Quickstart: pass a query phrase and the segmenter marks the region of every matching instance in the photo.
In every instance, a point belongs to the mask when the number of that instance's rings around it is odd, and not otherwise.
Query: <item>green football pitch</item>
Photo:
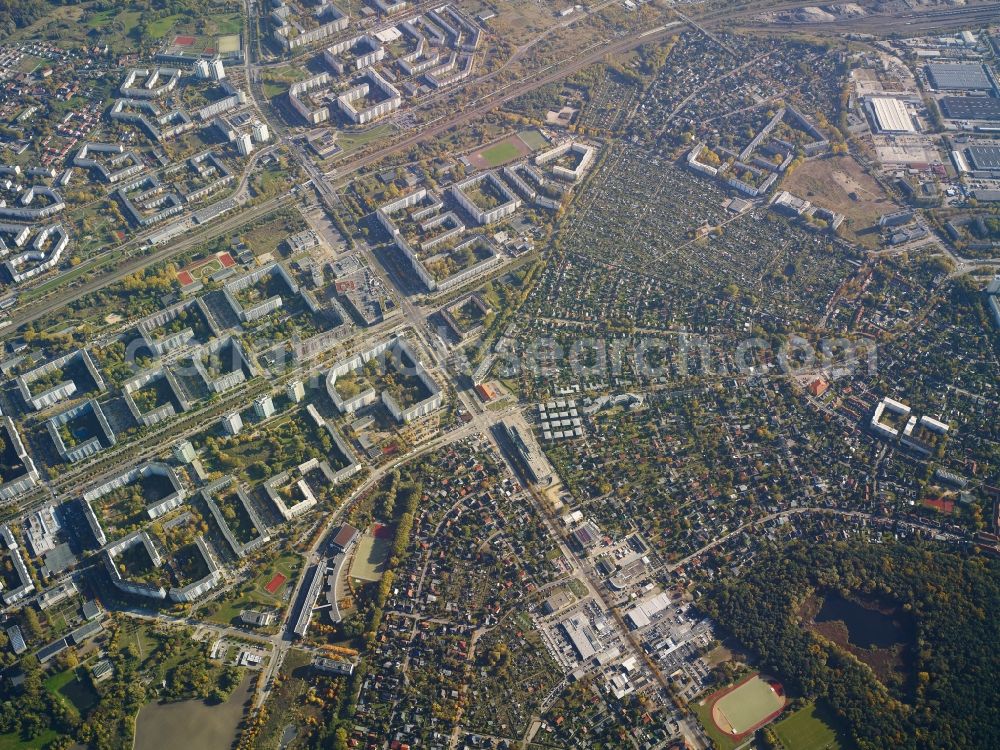
[[[773,725],[773,731],[784,747],[799,750],[841,750],[842,746],[835,728],[835,720],[827,711],[812,702]]]
[[[520,156],[521,152],[514,144],[509,141],[503,141],[482,151],[482,157],[490,167],[495,167],[506,163],[512,161]]]
[[[780,709],[785,704],[785,698],[781,695],[777,694],[768,682],[758,675],[751,678],[717,700],[713,707],[713,718],[722,730],[738,735],[749,731]]]

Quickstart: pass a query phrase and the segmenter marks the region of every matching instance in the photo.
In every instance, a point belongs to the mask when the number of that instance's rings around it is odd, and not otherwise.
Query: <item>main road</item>
[[[614,38],[597,42],[570,58],[547,66],[526,79],[506,85],[480,97],[454,115],[438,117],[423,125],[419,131],[369,154],[357,158],[337,167],[330,176],[342,182],[355,172],[411,147],[432,139],[455,127],[481,116],[515,98],[543,86],[566,78],[609,55],[619,54],[662,38],[672,32],[679,22],[672,22],[637,35]],[[134,255],[93,279],[46,297],[39,302],[18,305],[7,319],[8,323],[0,332],[0,340],[15,334],[20,327],[31,323],[86,295],[99,290],[151,265],[168,259],[232,230],[289,202],[292,198],[286,193],[245,210],[239,211],[229,218],[211,223],[206,227],[160,249],[143,255]],[[240,197],[249,175],[247,170],[234,197]],[[126,247],[138,246],[147,233],[126,243]],[[252,66],[247,66],[247,72],[252,76]]]
[[[680,21],[675,21],[636,35],[607,39],[594,44],[568,59],[549,65],[523,80],[508,84],[482,96],[451,116],[442,116],[424,124],[418,132],[336,168],[330,176],[339,181],[391,155],[439,136],[452,128],[479,117],[513,99],[540,87],[563,79],[609,55],[619,54],[658,40],[674,32]],[[917,10],[895,15],[879,15],[839,20],[826,24],[787,24],[753,20],[765,13],[805,7],[809,2],[776,3],[768,8],[753,7],[712,9],[699,13],[692,10],[684,20],[703,30],[736,24],[746,18],[749,26],[818,32],[927,31],[961,27],[994,20],[1000,12],[1000,2],[979,2],[956,8]],[[14,334],[19,328],[149,265],[162,261],[215,237],[273,209],[288,199],[288,195],[265,202],[223,221],[211,224],[202,232],[197,232],[163,249],[144,255],[126,255],[127,261],[93,279],[45,298],[40,302],[19,305],[6,320],[7,324],[0,331],[0,340]],[[138,246],[148,232],[127,242],[125,247]],[[246,69],[249,80],[254,74],[254,66],[248,62]],[[244,175],[238,197],[249,174],[249,169]]]
[[[178,239],[150,252],[143,252],[144,241],[165,228],[161,227],[142,233],[123,245],[94,257],[90,261],[95,271],[106,265],[112,267],[93,279],[60,291],[49,293],[35,301],[18,304],[7,319],[8,323],[0,332],[0,340],[15,333],[21,326],[29,324],[71,303],[158,262],[169,259],[277,209],[293,199],[286,193],[246,209],[240,210],[226,218],[200,227]],[[249,165],[236,190],[221,202],[232,200],[240,204],[244,202],[250,171]],[[113,254],[116,250],[125,250],[121,260],[113,265]],[[254,155],[252,163],[271,150],[261,150]],[[190,221],[190,217],[185,217],[181,222]]]

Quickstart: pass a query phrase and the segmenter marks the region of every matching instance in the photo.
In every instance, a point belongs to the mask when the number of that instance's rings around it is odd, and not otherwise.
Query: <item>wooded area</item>
[[[801,543],[762,553],[742,577],[715,586],[706,598],[705,609],[760,658],[761,664],[781,677],[792,694],[827,699],[850,728],[860,748],[1000,747],[996,677],[1000,672],[998,652],[1000,601],[1000,565],[996,560],[947,553],[933,547],[853,542],[807,546]],[[828,592],[855,599],[890,604],[913,622],[912,642],[909,646],[912,676],[905,686],[889,689],[878,681],[869,667],[838,646],[808,631],[798,614],[807,597]]]

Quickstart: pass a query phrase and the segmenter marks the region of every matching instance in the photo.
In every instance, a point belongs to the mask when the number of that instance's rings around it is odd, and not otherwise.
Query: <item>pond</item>
[[[855,646],[866,649],[873,647],[887,649],[902,641],[904,636],[899,625],[890,614],[885,614],[877,610],[868,608],[832,592],[826,597],[820,610],[814,618],[817,623],[841,621],[846,626],[850,643]]]
[[[199,699],[174,703],[153,703],[143,706],[137,717],[134,750],[217,750],[230,747],[233,743],[247,703],[252,697],[253,675],[247,674],[225,704],[209,705]]]

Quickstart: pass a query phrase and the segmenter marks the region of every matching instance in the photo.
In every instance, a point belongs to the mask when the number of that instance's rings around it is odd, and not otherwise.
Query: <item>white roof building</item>
[[[916,133],[913,122],[903,102],[898,99],[886,97],[873,97],[868,100],[869,107],[878,130],[884,133]]]
[[[644,627],[649,624],[655,616],[667,608],[670,603],[668,593],[662,592],[638,604],[625,613],[625,618],[629,621],[633,628],[638,629]]]

